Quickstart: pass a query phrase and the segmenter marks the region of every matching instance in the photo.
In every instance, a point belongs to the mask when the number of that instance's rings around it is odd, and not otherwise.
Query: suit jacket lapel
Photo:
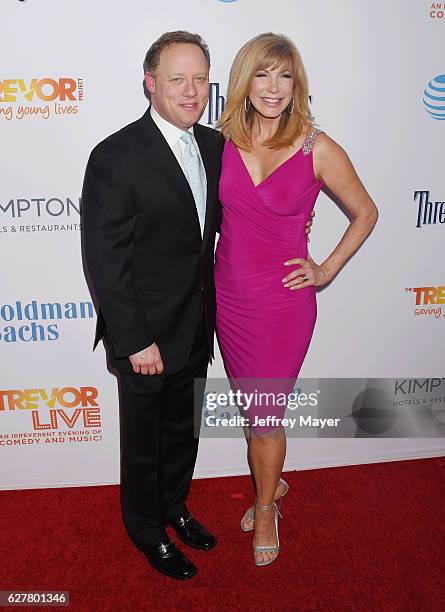
[[[160,131],[152,119],[149,108],[140,120],[140,124],[145,138],[147,162],[154,168],[159,175],[163,177],[176,193],[180,201],[189,208],[196,218],[197,232],[200,237],[199,222],[193,195],[188,182],[177,160],[175,155]]]

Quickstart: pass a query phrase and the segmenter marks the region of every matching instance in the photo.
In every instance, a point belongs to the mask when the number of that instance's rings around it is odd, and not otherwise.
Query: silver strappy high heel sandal
[[[276,503],[272,501],[272,504],[268,505],[261,505],[255,502],[255,511],[260,510],[264,511],[273,510],[274,512],[275,528],[277,540],[277,545],[254,545],[253,549],[255,565],[258,566],[263,566],[268,565],[277,559],[279,551],[278,521],[278,516],[282,517],[281,516]],[[263,561],[259,561],[255,558],[255,554],[259,552],[269,552],[276,553],[276,556],[269,560]]]
[[[252,531],[254,529],[254,525],[251,527],[247,528],[243,525],[248,521],[254,523],[254,506],[251,506],[245,513],[241,520],[240,526],[243,531],[246,532]],[[289,490],[289,485],[284,479],[280,478],[278,485],[282,485],[284,487],[284,491],[280,497],[276,502],[279,510],[281,511],[281,506],[283,498]]]

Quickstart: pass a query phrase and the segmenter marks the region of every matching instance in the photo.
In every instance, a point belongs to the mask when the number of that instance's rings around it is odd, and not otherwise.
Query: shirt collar
[[[150,111],[151,116],[154,122],[157,126],[163,135],[170,147],[172,149],[180,139],[184,131],[170,123],[162,117],[158,113],[152,105]],[[188,131],[194,136],[193,125]]]

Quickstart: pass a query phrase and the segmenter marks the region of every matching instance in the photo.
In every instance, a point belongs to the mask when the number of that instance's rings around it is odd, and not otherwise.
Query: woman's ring
[[[302,282],[304,282],[308,280],[309,279],[305,276],[302,277]]]

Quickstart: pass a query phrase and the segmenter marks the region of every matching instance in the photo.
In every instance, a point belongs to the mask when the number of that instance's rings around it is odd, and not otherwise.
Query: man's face
[[[154,74],[150,73],[145,73],[145,80],[147,88],[151,95],[151,102],[156,111],[168,122],[185,131],[197,122],[202,115],[207,104],[209,92],[209,69],[205,55],[197,45],[188,43],[179,43],[162,50],[158,66]]]

